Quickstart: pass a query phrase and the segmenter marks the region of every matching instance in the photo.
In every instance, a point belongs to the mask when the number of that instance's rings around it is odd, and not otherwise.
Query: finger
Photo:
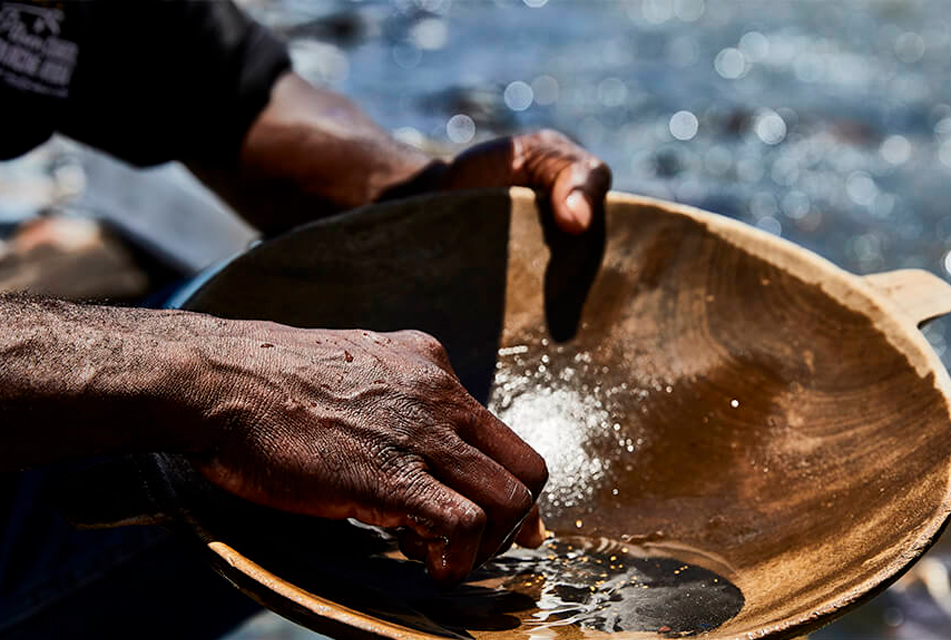
[[[414,531],[405,527],[401,527],[397,533],[397,537],[400,550],[408,559],[420,561],[425,563],[428,553],[427,546],[427,541]]]
[[[506,541],[514,537],[524,519],[529,515],[534,499],[528,488],[517,478],[502,466],[471,445],[461,440],[451,443],[444,439],[440,448],[430,454],[427,459],[432,474],[445,484],[475,502],[486,514],[486,524],[475,562],[476,567],[497,553]]]
[[[548,478],[548,471],[544,459],[507,426],[473,399],[470,399],[465,417],[457,421],[457,433],[466,442],[478,449],[503,467],[526,486],[534,499],[538,498]]]
[[[540,514],[537,502],[532,508],[528,516],[524,521],[517,534],[514,540],[517,544],[524,547],[535,548],[539,547],[545,540],[548,534]]]
[[[602,214],[604,200],[611,183],[611,173],[606,165],[592,156],[587,154],[560,170],[550,186],[551,204],[556,224],[564,231],[575,234],[583,232],[590,227],[594,216]]]
[[[405,488],[408,497],[403,506],[405,510],[401,516],[399,524],[408,528],[425,541],[424,553],[416,546],[407,550],[423,559],[432,578],[438,583],[446,585],[456,584],[466,577],[474,567],[487,517],[480,507],[457,492],[427,475],[421,475],[416,482]]]
[[[555,220],[559,228],[570,233],[580,233],[589,228],[595,215],[599,215],[606,194],[611,185],[611,171],[604,162],[560,133],[549,130],[542,131],[517,137],[514,141],[515,157],[514,163],[519,169],[526,186],[532,186],[546,191],[550,197]]]

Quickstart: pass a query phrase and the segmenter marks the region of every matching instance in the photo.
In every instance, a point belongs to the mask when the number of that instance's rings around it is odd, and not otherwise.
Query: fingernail
[[[573,217],[582,229],[586,229],[590,224],[592,215],[591,208],[583,194],[577,190],[571,192],[566,199],[566,206]]]

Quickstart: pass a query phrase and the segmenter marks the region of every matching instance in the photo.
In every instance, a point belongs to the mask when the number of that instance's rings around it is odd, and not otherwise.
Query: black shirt
[[[231,1],[163,0],[97,0],[0,2],[0,159],[12,158],[32,149],[58,131],[138,165],[150,165],[174,159],[224,161],[235,158],[245,132],[267,102],[273,82],[291,66],[285,46],[261,26],[248,18]]]

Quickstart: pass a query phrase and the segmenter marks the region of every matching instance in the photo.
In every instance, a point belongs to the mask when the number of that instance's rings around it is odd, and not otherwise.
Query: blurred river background
[[[847,269],[860,274],[916,266],[951,279],[951,9],[947,0],[284,0],[242,0],[244,8],[289,40],[296,70],[312,81],[344,92],[402,140],[439,154],[454,154],[469,144],[503,134],[549,126],[568,134],[608,161],[614,172],[614,188],[687,203],[742,220],[807,247]],[[26,157],[0,165],[0,237],[10,236],[21,222],[52,211],[72,218],[105,220],[180,272],[189,274],[244,247],[255,235],[176,165],[136,172],[70,141],[57,138]],[[812,636],[816,640],[886,639],[947,640],[951,637],[951,536],[947,536],[901,580],[874,601]],[[264,613],[229,636],[229,640],[298,639],[321,637]],[[949,321],[938,320],[923,331],[946,365],[951,364]]]

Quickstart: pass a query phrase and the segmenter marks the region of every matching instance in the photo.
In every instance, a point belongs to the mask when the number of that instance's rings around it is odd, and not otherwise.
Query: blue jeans
[[[220,636],[260,610],[260,606],[234,589],[205,565],[194,544],[155,526],[79,531],[67,524],[55,510],[54,488],[61,476],[73,469],[66,465],[0,475],[0,640],[36,640],[68,638],[183,638],[206,639]]]

